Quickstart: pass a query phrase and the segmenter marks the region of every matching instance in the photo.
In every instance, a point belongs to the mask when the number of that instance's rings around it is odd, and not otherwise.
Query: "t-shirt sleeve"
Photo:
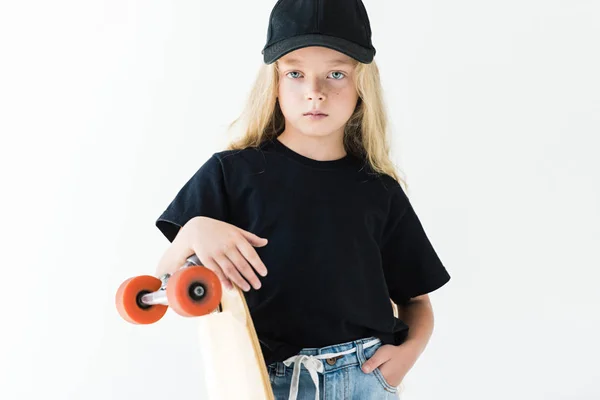
[[[450,280],[450,276],[431,243],[413,207],[401,187],[397,186],[392,198],[390,214],[382,248],[382,259],[384,271],[390,297],[396,304],[406,304],[411,298],[437,290]]]
[[[228,202],[222,163],[216,154],[213,154],[195,173],[179,191],[171,202],[158,218],[155,223],[156,226],[170,242],[174,240],[180,228],[186,224],[192,218],[198,216],[204,216],[224,221],[229,221]]]

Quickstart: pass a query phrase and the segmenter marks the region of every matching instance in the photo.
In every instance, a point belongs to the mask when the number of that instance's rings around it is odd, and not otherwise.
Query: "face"
[[[278,60],[279,74],[278,100],[285,119],[285,126],[286,132],[292,130],[296,133],[312,136],[343,135],[345,124],[354,112],[358,100],[358,96],[353,79],[353,72],[356,61],[342,53],[323,47],[306,47],[289,53]],[[327,115],[320,117],[312,117],[304,114],[316,109]]]

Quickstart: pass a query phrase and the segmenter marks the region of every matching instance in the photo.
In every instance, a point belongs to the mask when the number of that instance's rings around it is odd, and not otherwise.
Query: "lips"
[[[305,116],[310,115],[324,115],[324,116],[328,115],[319,111],[312,111],[304,114]]]

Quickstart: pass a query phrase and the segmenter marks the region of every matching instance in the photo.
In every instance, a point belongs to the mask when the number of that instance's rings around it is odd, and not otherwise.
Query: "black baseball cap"
[[[361,0],[279,0],[272,9],[269,20],[266,44],[261,53],[264,57],[264,63],[270,64],[291,51],[310,46],[321,46],[333,49],[345,54],[363,63],[371,63],[375,55],[376,51],[371,42],[371,28],[366,10]]]

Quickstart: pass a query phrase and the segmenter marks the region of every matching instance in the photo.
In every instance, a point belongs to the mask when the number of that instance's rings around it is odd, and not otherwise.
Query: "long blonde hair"
[[[353,77],[359,98],[354,112],[345,125],[344,138],[344,145],[346,152],[364,159],[375,173],[381,173],[389,175],[406,189],[407,185],[392,161],[390,155],[390,139],[388,133],[389,122],[383,97],[379,71],[376,62],[372,60],[370,64],[356,62]],[[237,128],[241,131],[227,146],[227,150],[239,150],[250,147],[257,147],[265,141],[277,137],[285,127],[285,120],[277,98],[279,79],[278,63],[267,64],[262,63],[260,67],[248,97],[242,114],[227,127],[230,134]]]

